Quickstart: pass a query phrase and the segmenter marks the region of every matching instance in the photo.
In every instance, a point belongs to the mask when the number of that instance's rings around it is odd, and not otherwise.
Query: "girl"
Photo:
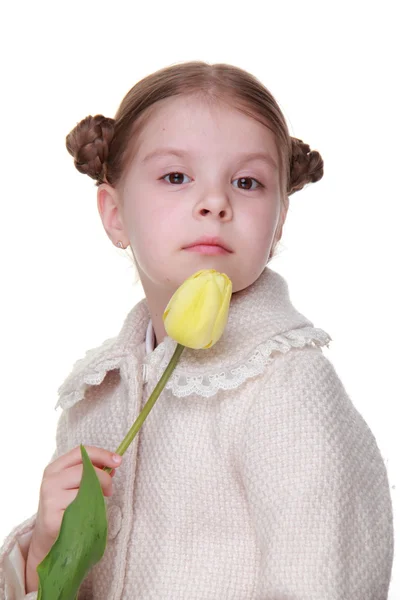
[[[84,442],[98,474],[107,503],[109,530],[106,553],[81,585],[79,599],[194,600],[386,600],[393,561],[393,514],[386,468],[372,432],[348,396],[334,368],[322,351],[332,338],[294,309],[285,280],[267,266],[281,237],[289,205],[289,196],[323,176],[323,158],[299,139],[291,138],[282,111],[268,90],[251,74],[229,65],[189,62],[162,69],[138,82],[124,98],[115,118],[86,117],[66,138],[77,169],[96,180],[98,208],[107,235],[117,247],[131,247],[145,296],[128,314],[118,336],[89,351],[75,366],[59,390],[60,414],[54,458],[44,471],[37,514],[14,530],[4,543],[0,558],[0,597],[12,600],[37,597],[37,567],[57,537],[64,510],[76,496],[82,472],[79,444]],[[212,268],[225,273],[232,279],[233,293],[227,326],[221,340],[208,351],[185,350],[163,394],[121,461],[114,463],[112,454],[138,415],[177,346],[165,333],[161,314],[177,287],[195,271]],[[101,468],[114,465],[113,477]]]

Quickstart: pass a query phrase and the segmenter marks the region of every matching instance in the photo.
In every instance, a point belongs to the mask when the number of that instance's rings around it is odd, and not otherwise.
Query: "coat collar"
[[[201,395],[211,395],[213,385],[207,393],[209,382],[219,378],[222,387],[229,385],[221,380],[221,374],[237,374],[237,370],[255,374],[254,361],[258,362],[260,368],[267,363],[271,354],[275,351],[287,352],[291,347],[302,347],[307,344],[320,346],[328,345],[332,338],[321,329],[314,328],[313,324],[294,308],[290,299],[287,283],[281,275],[266,266],[258,279],[249,287],[232,295],[227,325],[221,338],[212,348],[205,350],[194,350],[186,348],[167,386],[176,395],[187,395],[194,391],[193,382],[200,383],[197,392]],[[101,383],[109,370],[119,368],[128,356],[138,356],[138,349],[144,343],[150,315],[145,297],[129,312],[118,335],[105,341],[102,345],[87,352],[85,356],[74,364],[72,371],[58,390],[59,396],[58,406],[68,408],[83,398],[86,388],[90,385],[97,385]],[[144,371],[155,367],[160,377],[175,349],[177,343],[168,336],[153,351],[144,358]],[[260,363],[260,353],[264,357]]]
[[[150,318],[146,297],[136,304],[126,317],[118,336],[106,340],[99,346],[87,351],[84,357],[75,362],[70,373],[58,390],[59,399],[55,407],[69,408],[83,398],[86,388],[91,385],[99,385],[105,377],[108,371],[119,368],[128,356],[137,356],[139,349],[145,340],[147,328]]]

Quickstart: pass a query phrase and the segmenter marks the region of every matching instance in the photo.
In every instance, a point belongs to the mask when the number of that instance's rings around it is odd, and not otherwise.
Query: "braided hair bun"
[[[310,146],[299,139],[291,137],[292,147],[292,155],[290,165],[290,188],[288,191],[288,195],[300,190],[308,183],[319,181],[323,176],[323,159],[317,150],[310,151]]]
[[[114,134],[114,119],[105,117],[102,115],[91,116],[89,115],[77,124],[73,130],[66,136],[66,145],[68,152],[74,157],[74,164],[78,171],[89,176],[94,179],[100,184],[106,179],[106,163],[109,151],[109,147]]]

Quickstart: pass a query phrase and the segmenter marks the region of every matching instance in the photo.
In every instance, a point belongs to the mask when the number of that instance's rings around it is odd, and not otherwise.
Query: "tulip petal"
[[[217,280],[219,284],[223,284],[222,294],[222,300],[220,304],[220,308],[216,317],[213,330],[212,337],[211,345],[213,345],[219,340],[222,335],[227,323],[230,303],[232,294],[232,284],[230,279],[226,275],[222,274],[223,276]]]
[[[190,347],[198,349],[203,347],[208,344],[212,337],[212,333],[214,322],[214,316],[219,303],[216,287],[213,281],[199,281],[199,287],[197,290],[197,294],[193,295],[191,304],[184,309],[182,313],[182,321],[184,325],[185,333],[185,343]]]
[[[201,297],[204,290],[204,280],[198,278],[194,279],[190,278],[180,286],[171,299],[164,314],[164,324],[168,335],[183,345],[198,348],[202,346],[204,338],[208,342],[210,338],[212,324],[209,323],[209,318],[206,322],[210,329],[209,334],[204,336],[204,332],[200,329],[205,326],[200,324],[202,320],[200,312],[203,301]],[[200,331],[202,334],[200,340]],[[196,342],[192,341],[196,338]]]
[[[226,275],[210,269],[199,271],[187,279],[176,291],[170,300],[164,312],[163,317],[165,329],[168,335],[182,345],[196,349],[211,347],[221,336],[227,321],[232,285],[230,280]]]

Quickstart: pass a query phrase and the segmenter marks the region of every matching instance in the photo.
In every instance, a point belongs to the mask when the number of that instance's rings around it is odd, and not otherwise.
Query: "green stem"
[[[142,410],[129,431],[115,452],[116,454],[123,455],[126,451],[140,429],[166,384],[174,369],[185,347],[178,343],[173,355],[163,374]],[[103,470],[109,473],[113,470],[109,467],[104,467]]]

